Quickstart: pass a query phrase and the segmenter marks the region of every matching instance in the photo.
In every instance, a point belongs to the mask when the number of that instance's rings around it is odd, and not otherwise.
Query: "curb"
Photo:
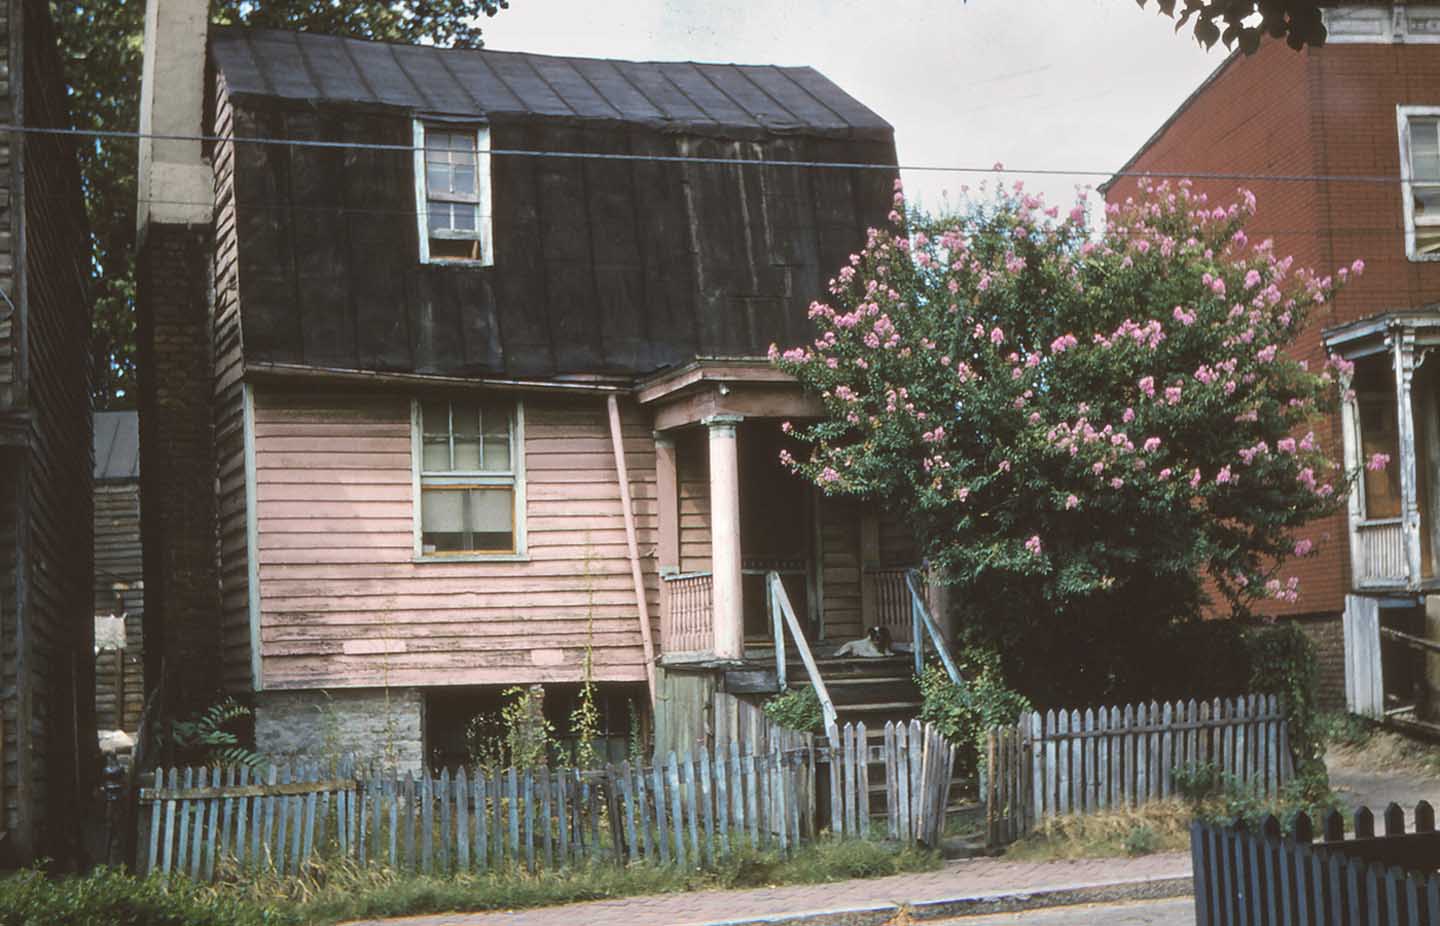
[[[691,926],[887,926],[903,914],[916,922],[938,919],[1024,911],[1073,905],[1174,898],[1189,896],[1193,893],[1193,880],[1190,875],[1137,881],[1118,881],[1058,887],[1026,892],[1010,891],[912,903],[883,903],[870,906],[784,914],[696,923]]]

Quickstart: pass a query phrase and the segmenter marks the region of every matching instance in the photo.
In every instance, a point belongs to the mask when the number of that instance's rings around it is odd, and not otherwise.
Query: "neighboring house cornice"
[[[246,364],[245,378],[247,382],[260,383],[315,385],[321,383],[348,386],[368,386],[416,390],[429,388],[486,390],[499,388],[522,391],[580,394],[626,394],[632,390],[627,380],[618,380],[611,382],[564,380],[522,379],[484,376],[457,376],[420,373],[388,372],[276,362],[251,361]]]

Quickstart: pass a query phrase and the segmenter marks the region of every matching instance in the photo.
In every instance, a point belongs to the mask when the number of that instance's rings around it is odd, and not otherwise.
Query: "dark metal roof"
[[[136,411],[103,411],[94,413],[93,447],[94,451],[94,478],[98,481],[139,480],[139,456],[138,417]]]
[[[226,27],[212,29],[210,47],[213,63],[224,74],[230,93],[307,101],[393,106],[413,111],[457,116],[564,119],[586,122],[614,122],[705,133],[770,133],[889,139],[893,130],[886,121],[812,68],[676,62],[639,62],[550,56],[479,49],[451,49],[381,43],[310,33]]]

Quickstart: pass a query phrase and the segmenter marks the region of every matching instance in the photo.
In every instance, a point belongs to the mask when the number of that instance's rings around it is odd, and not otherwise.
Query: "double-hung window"
[[[415,525],[417,552],[422,558],[454,556],[515,556],[524,554],[523,415],[518,401],[425,399],[416,402],[412,413],[417,501]]]
[[[1426,106],[1399,106],[1397,112],[1400,139],[1407,255],[1412,260],[1440,260],[1440,107]]]
[[[421,262],[429,263],[455,262],[488,265],[494,263],[491,234],[489,132],[487,128],[417,120],[415,124],[415,174]]]

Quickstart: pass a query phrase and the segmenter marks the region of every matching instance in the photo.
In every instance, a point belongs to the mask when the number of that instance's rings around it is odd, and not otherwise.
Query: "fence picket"
[[[474,809],[473,818],[474,835],[473,839],[475,867],[485,869],[490,866],[489,843],[489,818],[487,802],[487,782],[482,769],[477,768],[471,785]],[[564,837],[564,828],[562,824],[561,831],[562,842]]]
[[[730,821],[729,766],[728,760],[720,745],[716,744],[714,753],[715,799],[716,822],[719,838],[719,850],[723,856],[728,857],[730,853],[730,840],[729,831]]]
[[[896,723],[895,730],[894,753],[896,785],[896,802],[898,813],[898,837],[901,842],[907,844],[913,842],[913,835],[909,787],[910,778],[907,761],[910,753],[909,748],[908,727],[902,723]]]
[[[469,811],[470,793],[469,782],[465,769],[462,767],[457,770],[453,785],[453,797],[455,810],[456,868],[461,873],[468,872],[470,867],[470,844]]]
[[[536,869],[534,829],[534,775],[532,770],[527,769],[520,779],[520,791],[516,799],[521,817],[525,861],[527,870],[533,873]]]
[[[682,799],[679,766],[675,752],[669,752],[665,775],[670,794],[670,814],[673,833],[673,845],[676,864],[682,868],[687,867],[687,858],[684,840],[684,824],[682,808]]]
[[[668,865],[671,860],[671,848],[668,834],[664,782],[665,778],[660,758],[656,756],[651,772],[653,787],[653,804],[655,813],[656,843],[662,863]]]
[[[700,748],[700,766],[698,771],[701,811],[705,834],[704,855],[707,863],[713,862],[716,843],[714,808],[713,772],[711,767],[709,749],[702,744]]]
[[[857,810],[857,821],[860,837],[869,838],[871,833],[869,767],[870,752],[868,731],[863,721],[856,724],[857,759],[858,763],[856,771],[858,782],[859,802]]]

